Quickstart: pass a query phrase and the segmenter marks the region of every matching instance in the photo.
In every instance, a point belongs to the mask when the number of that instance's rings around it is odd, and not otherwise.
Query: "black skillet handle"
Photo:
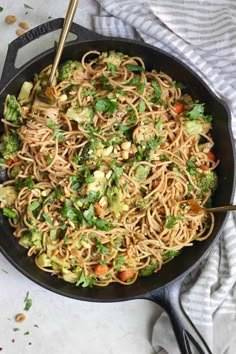
[[[59,18],[47,22],[36,27],[28,31],[24,34],[13,41],[9,44],[7,53],[4,65],[1,79],[0,84],[0,91],[5,85],[9,80],[9,78],[13,78],[21,68],[17,69],[15,66],[15,62],[17,55],[19,49],[25,46],[29,43],[49,33],[57,30],[63,28],[64,18]],[[75,41],[71,41],[70,43],[81,41],[90,40],[100,39],[104,38],[104,37],[73,22],[71,27],[70,32],[78,36]]]
[[[180,291],[183,279],[172,283],[158,290],[155,290],[147,294],[145,298],[154,302],[158,304],[163,307],[168,314],[170,318],[172,325],[179,347],[181,354],[193,354],[190,346],[190,342],[192,343],[193,347],[195,347],[200,354],[212,354],[212,353],[208,346],[187,315],[184,311],[182,306],[180,302]]]

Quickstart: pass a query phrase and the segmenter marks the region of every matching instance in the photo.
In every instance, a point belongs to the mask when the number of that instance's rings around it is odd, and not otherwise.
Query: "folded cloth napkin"
[[[178,0],[155,0],[151,1],[131,0],[96,0],[101,4],[101,10],[100,16],[94,16],[94,30],[105,35],[139,39],[173,54],[194,69],[219,96],[229,105],[232,115],[232,129],[235,138],[236,136],[236,5],[235,0]],[[184,308],[209,345],[214,354],[236,354],[236,248],[236,220],[235,215],[231,214],[227,222],[220,241],[215,245],[209,257],[192,273],[186,278],[182,291],[182,302]],[[166,314],[162,313],[154,326],[152,340],[153,347],[157,353],[177,354],[179,352],[169,320]]]

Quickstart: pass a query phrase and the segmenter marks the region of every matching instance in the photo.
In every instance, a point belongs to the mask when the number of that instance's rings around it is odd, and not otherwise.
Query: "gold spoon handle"
[[[236,210],[236,205],[230,205],[226,206],[216,207],[209,208],[205,208],[206,211],[209,212],[224,212],[229,211]]]
[[[48,87],[52,87],[53,80],[60,60],[61,56],[65,43],[67,37],[76,11],[78,4],[78,0],[70,0],[70,1],[67,12],[65,18],[62,31],[61,32],[58,45],[56,54],[54,60],[51,70],[48,82]]]

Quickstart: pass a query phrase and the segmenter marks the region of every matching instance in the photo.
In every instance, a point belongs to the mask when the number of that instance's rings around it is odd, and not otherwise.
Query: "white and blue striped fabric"
[[[105,35],[141,39],[176,56],[193,68],[207,83],[230,107],[232,114],[232,130],[236,139],[236,0],[152,0],[148,1],[134,0],[97,0],[101,6],[100,16],[94,16],[94,31]],[[184,308],[207,342],[214,354],[236,354],[236,220],[235,215],[231,214],[228,220],[221,238],[203,265],[186,279],[183,289],[182,300]],[[179,352],[169,320],[164,312],[155,324],[153,331],[152,342],[155,352],[160,353],[179,354]]]

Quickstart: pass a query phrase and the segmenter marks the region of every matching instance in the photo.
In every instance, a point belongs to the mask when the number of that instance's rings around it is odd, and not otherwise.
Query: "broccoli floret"
[[[30,94],[33,87],[33,83],[31,82],[29,82],[25,81],[22,86],[19,94],[17,99],[20,100],[25,100],[29,99]]]
[[[92,120],[94,115],[92,107],[84,107],[84,108],[76,106],[72,106],[74,107],[71,107],[67,110],[66,115],[70,120],[73,120],[80,124],[84,125],[92,123]]]
[[[51,259],[48,257],[46,253],[42,253],[37,259],[37,263],[42,267],[44,268],[45,267],[51,267],[52,265]]]
[[[184,124],[184,128],[188,135],[194,135],[207,134],[211,127],[211,125],[203,120],[194,120],[190,121],[185,121]]]
[[[158,262],[156,261],[151,261],[146,267],[140,270],[140,275],[144,277],[149,276],[154,273],[154,272],[157,268],[158,266]]]
[[[77,70],[83,71],[83,67],[81,63],[77,61],[69,60],[68,60],[59,67],[58,78],[59,81],[70,80],[72,77],[74,71]]]
[[[0,151],[1,151],[4,158],[7,159],[13,159],[16,157],[17,153],[17,152],[20,148],[20,141],[19,137],[17,133],[14,133],[10,135],[3,135],[2,142],[2,143],[0,146]]]
[[[79,275],[65,268],[62,268],[62,276],[65,281],[71,283],[76,283],[78,281],[79,277]]]
[[[109,210],[113,213],[116,218],[119,218],[122,212],[124,211],[128,211],[129,208],[128,205],[123,202],[123,195],[121,189],[115,186],[109,189],[108,190],[107,195],[109,206]]]
[[[19,240],[19,244],[24,247],[27,248],[34,246],[39,250],[42,248],[42,232],[40,232],[36,230],[30,230],[30,231],[24,234]]]
[[[15,188],[12,186],[6,186],[0,185],[0,202],[4,204],[4,206],[13,206],[17,195]]]
[[[104,173],[101,171],[98,170],[93,172],[92,181],[87,184],[85,189],[86,195],[88,195],[92,192],[93,192],[93,196],[95,191],[97,193],[98,193],[101,195],[103,195],[105,191],[107,184],[107,180]],[[96,198],[95,196],[95,200]],[[96,194],[95,195],[96,196]]]
[[[121,61],[123,54],[118,52],[112,51],[108,52],[110,53],[104,52],[102,53],[100,57],[103,61],[103,62],[114,65],[114,66],[119,67],[121,63]]]
[[[23,111],[20,105],[17,101],[15,96],[11,95],[7,95],[4,108],[4,116],[6,120],[16,123],[19,123],[19,117],[25,116],[24,115]]]
[[[31,237],[31,234],[27,233],[29,234],[26,234],[21,237],[20,236],[19,243],[19,244],[25,248],[27,248],[27,249],[31,247],[33,245]]]
[[[91,138],[84,147],[81,156],[81,160],[83,163],[87,161],[88,160],[92,159],[95,161],[97,161],[99,157],[101,157],[104,149],[104,145],[103,145],[101,140],[97,138]]]
[[[163,257],[163,261],[166,261],[171,259],[177,256],[178,254],[179,256],[180,251],[178,250],[171,250],[163,254],[162,259]]]
[[[139,165],[136,169],[135,172],[135,177],[136,181],[140,183],[141,182],[145,179],[146,179],[150,171],[150,167],[148,166]]]
[[[208,171],[207,173],[201,174],[197,183],[198,187],[200,188],[202,193],[214,192],[216,188],[218,183],[218,179],[217,174],[213,171]]]

